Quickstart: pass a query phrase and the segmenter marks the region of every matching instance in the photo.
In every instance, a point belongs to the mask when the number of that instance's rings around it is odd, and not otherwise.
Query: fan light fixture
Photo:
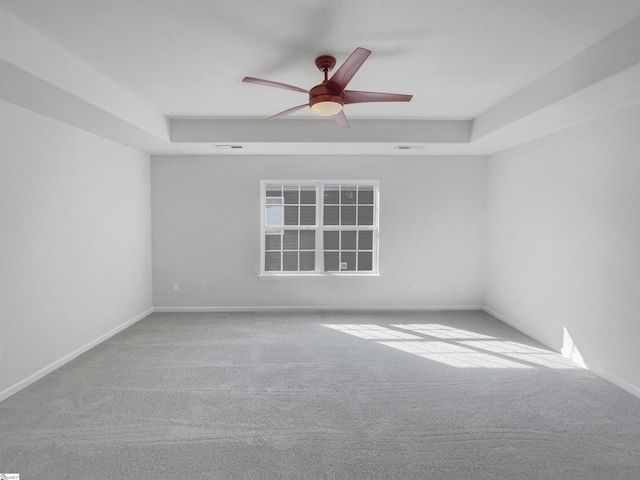
[[[338,113],[343,109],[343,105],[337,102],[331,101],[322,101],[312,105],[311,110],[316,114],[322,116],[332,116]]]
[[[309,93],[310,97],[309,105],[313,113],[322,116],[333,116],[341,112],[343,107],[344,101],[341,95],[333,90],[327,83],[323,83],[312,88]]]

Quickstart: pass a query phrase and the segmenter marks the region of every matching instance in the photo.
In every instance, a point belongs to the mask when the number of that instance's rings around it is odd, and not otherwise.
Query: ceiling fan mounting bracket
[[[332,56],[327,55],[323,55],[316,58],[315,63],[318,69],[323,72],[327,72],[331,71],[334,67],[336,63],[336,59]]]

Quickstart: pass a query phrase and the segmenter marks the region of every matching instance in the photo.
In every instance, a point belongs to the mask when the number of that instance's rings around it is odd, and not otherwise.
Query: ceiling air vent
[[[424,149],[424,145],[399,145],[395,147],[395,149],[402,150],[420,150]]]

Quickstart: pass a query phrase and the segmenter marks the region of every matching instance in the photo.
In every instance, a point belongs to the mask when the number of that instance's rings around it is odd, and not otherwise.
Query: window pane
[[[265,236],[265,250],[281,250],[282,234],[280,233],[267,233]]]
[[[374,198],[374,189],[373,185],[360,185],[358,188],[358,204],[363,205],[363,204],[368,205],[372,205]]]
[[[300,225],[316,225],[316,206],[300,206]]]
[[[372,271],[372,252],[358,252],[358,271]]]
[[[298,230],[284,230],[283,246],[283,250],[298,250]]]
[[[315,231],[303,230],[300,233],[300,250],[315,250]]]
[[[341,206],[342,212],[341,225],[356,225],[356,206]]]
[[[266,225],[271,226],[278,226],[283,224],[283,206],[279,205],[266,205]]]
[[[284,225],[298,225],[298,206],[284,206]]]
[[[342,239],[341,248],[343,250],[356,250],[356,239],[357,231],[343,231],[341,234]]]
[[[356,271],[356,252],[341,252],[341,271]],[[345,264],[346,262],[346,268],[344,264]]]
[[[315,252],[300,252],[300,271],[315,271]]]
[[[358,250],[373,250],[373,231],[360,231],[358,237]]]
[[[266,187],[266,197],[282,197],[282,186],[278,184],[268,184]]]
[[[298,252],[283,252],[283,271],[298,271]]]
[[[358,206],[358,225],[373,225],[373,206]]]
[[[324,250],[339,250],[339,233],[341,232],[335,231],[324,231]]]
[[[339,225],[339,208],[341,207],[335,206],[324,206],[324,225]]]
[[[316,204],[316,190],[315,186],[300,186],[300,204]]]
[[[326,272],[333,271],[339,271],[339,252],[324,252],[324,264],[325,262],[324,268]]]
[[[341,196],[341,204],[356,204],[356,193],[357,187],[354,185],[342,185]]]
[[[283,191],[284,189],[284,204],[299,204],[298,185],[285,185]]]
[[[324,191],[324,204],[339,204],[340,196],[339,185],[326,185]]]
[[[281,271],[281,252],[265,252],[265,271]]]

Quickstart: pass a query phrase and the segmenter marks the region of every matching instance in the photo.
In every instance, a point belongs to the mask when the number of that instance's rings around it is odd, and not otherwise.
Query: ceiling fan
[[[315,63],[318,69],[324,73],[324,81],[309,90],[278,82],[251,77],[243,77],[243,82],[251,83],[301,92],[309,94],[309,102],[283,111],[268,118],[268,120],[278,119],[309,106],[313,112],[321,116],[331,116],[341,128],[349,128],[349,124],[343,110],[344,105],[349,104],[371,102],[407,102],[412,99],[412,95],[345,90],[347,85],[372,52],[363,48],[357,48],[329,79],[328,74],[334,67],[337,61],[333,56],[323,55],[316,58]]]

